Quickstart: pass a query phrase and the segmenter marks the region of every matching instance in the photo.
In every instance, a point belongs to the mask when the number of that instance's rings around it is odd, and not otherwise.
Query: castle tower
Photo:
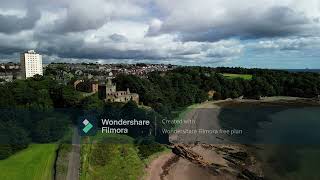
[[[114,84],[112,84],[112,80],[110,79],[108,79],[108,81],[106,85],[106,93],[107,95],[111,95],[112,93],[116,92],[116,85]]]
[[[107,85],[111,86],[112,84],[112,80],[109,78],[108,77],[107,84]]]

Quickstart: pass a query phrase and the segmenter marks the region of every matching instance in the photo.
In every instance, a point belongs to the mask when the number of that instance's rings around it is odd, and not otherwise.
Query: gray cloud
[[[109,18],[103,13],[98,11],[98,12],[92,9],[92,13],[90,10],[91,8],[85,9],[88,7],[75,7],[71,6],[70,8],[66,9],[66,14],[62,17],[56,20],[55,21],[52,27],[52,30],[57,33],[78,32],[84,31],[92,29],[97,29],[101,27],[107,22],[107,18]]]
[[[266,1],[259,1],[253,2],[248,0],[235,2],[231,1],[235,4],[224,2],[203,0],[197,1],[192,1],[188,0],[183,2],[158,1],[163,11],[168,13],[166,17],[156,21],[151,22],[147,35],[156,35],[164,33],[176,33],[180,35],[182,40],[187,41],[216,41],[222,39],[235,37],[245,39],[251,39],[267,37],[277,37],[297,35],[311,35],[315,28],[320,30],[318,22],[315,20],[320,16],[318,8],[317,13],[310,15],[307,10],[296,6],[292,3],[285,4],[280,1],[277,3],[273,3]],[[175,6],[175,8],[170,8],[170,6]]]
[[[62,57],[74,57],[80,55],[84,44],[84,40],[78,35],[72,35],[68,36],[55,34],[48,34],[42,33],[44,34],[39,34],[35,35],[35,39],[39,42],[36,49],[42,53],[49,55],[58,55]]]
[[[84,0],[80,3],[76,0],[71,0],[66,3],[62,3],[60,9],[63,9],[62,14],[53,23],[50,27],[49,32],[51,31],[57,33],[81,32],[84,31],[98,29],[100,28],[108,22],[112,20],[121,19],[127,19],[139,17],[145,13],[145,10],[139,6],[141,4],[134,1],[129,1],[107,0],[109,1],[101,0]]]
[[[151,1],[139,0],[84,0],[80,2],[76,0],[58,0],[54,1],[44,0],[33,0],[29,5],[27,0],[12,0],[12,4],[4,1],[0,9],[0,38],[0,57],[7,58],[10,54],[18,60],[17,53],[29,49],[35,49],[52,61],[59,58],[64,59],[102,61],[107,60],[155,62],[201,64],[201,62],[207,64],[227,61],[239,58],[247,49],[264,50],[302,50],[306,47],[320,49],[320,47],[311,44],[320,44],[320,40],[314,40],[320,29],[319,19],[320,15],[320,9],[315,8],[320,1],[311,0],[307,3],[296,0],[281,0],[272,2],[268,0],[255,1],[251,0],[232,0],[228,1],[210,0],[186,0],[182,1],[160,0]]]
[[[235,19],[228,23],[224,24],[201,31],[196,33],[192,32],[181,32],[181,36],[184,41],[216,41],[222,39],[234,37],[238,37],[242,39],[251,39],[269,37],[276,37],[289,36],[307,33],[306,31],[307,25],[311,25],[312,21],[306,18],[303,14],[299,14],[288,8],[284,7],[274,7],[263,14],[258,18],[254,16],[250,16],[249,13]]]
[[[118,34],[115,33],[115,34],[110,35],[109,38],[114,41],[117,42],[128,42],[128,40],[125,36]]]
[[[33,29],[36,23],[40,18],[41,16],[40,12],[36,9],[30,10],[32,9],[29,9],[26,14],[25,17],[20,17],[13,15],[1,15],[0,13],[0,22],[1,26],[0,27],[0,32],[8,34],[11,34],[19,32],[23,30]]]

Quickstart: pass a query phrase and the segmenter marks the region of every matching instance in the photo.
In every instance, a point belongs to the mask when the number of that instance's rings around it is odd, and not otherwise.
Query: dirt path
[[[148,166],[146,170],[147,174],[144,179],[145,180],[161,180],[161,177],[164,172],[164,168],[166,165],[170,160],[171,159],[175,157],[175,156],[173,153],[169,152],[168,153],[162,154],[151,162]]]
[[[78,131],[76,127],[74,128],[73,129],[72,146],[72,150],[69,157],[70,157],[68,166],[67,179],[68,180],[79,180],[80,159],[80,136],[79,136],[77,131]]]

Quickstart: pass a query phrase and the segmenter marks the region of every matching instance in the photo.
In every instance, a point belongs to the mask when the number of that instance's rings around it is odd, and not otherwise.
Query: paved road
[[[78,131],[76,127],[73,128],[72,146],[72,150],[69,157],[68,169],[67,176],[67,180],[79,180],[80,161],[80,136],[79,136],[77,131]]]

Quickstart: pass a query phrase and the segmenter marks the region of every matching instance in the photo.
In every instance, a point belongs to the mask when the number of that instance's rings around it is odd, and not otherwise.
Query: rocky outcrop
[[[204,161],[203,157],[191,150],[186,146],[182,145],[175,145],[172,150],[172,152],[181,157],[186,159],[195,164],[196,164],[201,167],[210,170],[212,174],[218,175],[220,172],[220,168],[222,168],[224,167],[218,164],[211,164]]]
[[[225,147],[221,146],[221,147],[205,144],[200,145],[206,149],[210,149],[218,152],[226,161],[227,166],[221,165],[222,164],[209,163],[199,154],[192,150],[192,146],[180,144],[172,146],[172,152],[178,156],[187,160],[199,166],[208,170],[215,175],[219,175],[223,173],[233,174],[237,179],[256,180],[263,180],[263,177],[261,177],[257,174],[249,170],[246,166],[247,162],[249,165],[250,163],[249,153],[242,151],[238,151],[234,149],[229,147]]]

